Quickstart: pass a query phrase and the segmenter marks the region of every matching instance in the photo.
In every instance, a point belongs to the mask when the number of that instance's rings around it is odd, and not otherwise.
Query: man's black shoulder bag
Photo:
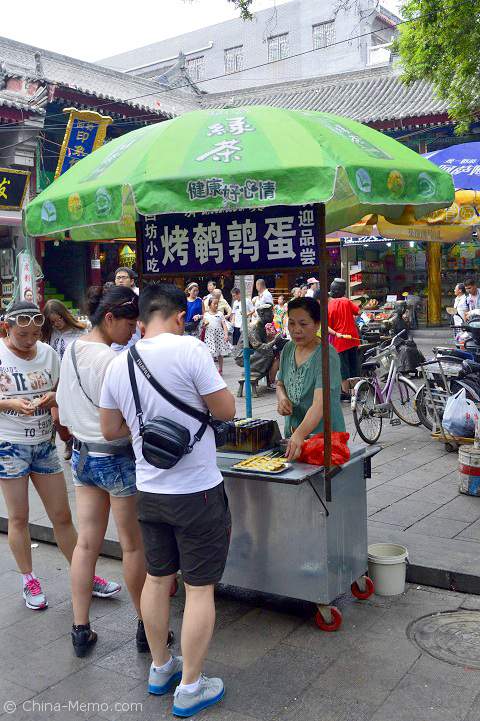
[[[213,420],[210,414],[202,412],[190,406],[174,396],[161,385],[152,375],[143,361],[135,346],[129,347],[127,360],[130,380],[142,439],[142,455],[148,463],[160,469],[170,469],[179,462],[183,457],[191,452],[195,444],[200,441],[209,425],[213,428],[217,447],[225,444],[231,424],[225,422]],[[159,416],[144,423],[142,409],[135,375],[134,362],[152,386],[162,397],[179,410],[199,421],[201,425],[192,442],[189,430],[177,422],[163,416]]]

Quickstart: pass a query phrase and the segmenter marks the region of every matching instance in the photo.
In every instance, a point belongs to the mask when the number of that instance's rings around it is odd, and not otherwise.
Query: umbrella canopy
[[[456,190],[465,190],[480,191],[480,142],[460,144],[429,153],[423,156],[442,169],[451,175]]]
[[[455,199],[450,207],[438,210],[416,221],[412,210],[407,208],[402,218],[402,223],[393,223],[390,219],[372,214],[365,216],[355,224],[349,226],[344,230],[357,235],[380,235],[401,240],[449,242],[458,242],[471,240],[473,230],[480,224],[480,192],[472,191],[456,190]]]
[[[456,191],[454,201],[449,208],[435,211],[417,220],[411,212],[409,218],[404,216],[402,224],[392,222],[388,219],[374,215],[366,216],[345,230],[360,235],[365,235],[368,229],[373,234],[373,225],[379,233],[403,240],[412,240],[450,242],[459,242],[471,239],[472,231],[480,222],[480,142],[460,144],[422,155],[450,175]]]
[[[259,106],[249,106],[232,109],[194,111],[171,120],[136,130],[110,142],[76,164],[27,206],[25,217],[25,231],[31,236],[48,236],[68,232],[73,239],[83,240],[134,236],[135,214],[184,213],[278,205],[302,205],[317,202],[326,203],[327,231],[333,231],[355,222],[367,213],[380,213],[394,219],[400,219],[409,205],[416,218],[452,204],[453,186],[450,176],[422,157],[389,137],[354,121],[324,113],[295,111]]]

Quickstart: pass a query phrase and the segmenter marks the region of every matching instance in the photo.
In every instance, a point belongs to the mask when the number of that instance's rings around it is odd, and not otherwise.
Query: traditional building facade
[[[139,77],[160,78],[182,59],[189,76],[206,92],[220,92],[354,71],[390,62],[389,46],[399,19],[374,0],[351,0],[343,3],[338,0],[295,0],[255,13],[254,21],[244,21],[239,18],[207,27],[101,60],[101,64]]]
[[[122,73],[8,39],[0,37],[0,168],[32,171],[23,203],[52,182],[65,132],[67,117],[62,110],[73,107],[82,110],[92,110],[112,118],[107,133],[108,140],[146,124],[166,120],[198,106],[198,92],[193,83],[185,84],[176,75],[162,84]],[[120,264],[122,245],[112,243],[103,251],[97,243],[46,242],[38,241],[36,245],[37,272],[41,266],[45,279],[45,296],[60,297],[78,308],[87,284],[101,281],[100,255],[107,273],[110,267]],[[21,225],[21,209],[2,211],[2,198],[0,194],[0,252],[4,243],[13,253],[13,261],[6,264],[10,271],[20,250],[25,246]],[[3,306],[11,301],[12,277],[5,279],[2,295]],[[170,89],[174,82],[183,87],[176,91]],[[44,287],[39,282],[38,289],[41,301]]]

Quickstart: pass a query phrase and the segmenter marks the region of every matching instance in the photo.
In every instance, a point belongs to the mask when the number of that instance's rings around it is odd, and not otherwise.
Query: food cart
[[[232,532],[229,555],[222,583],[257,591],[309,601],[318,605],[315,621],[321,630],[333,631],[341,627],[342,617],[340,610],[332,604],[335,599],[350,590],[359,599],[367,599],[374,591],[373,583],[367,575],[367,514],[365,477],[369,477],[370,458],[380,450],[380,446],[363,447],[350,445],[351,457],[347,463],[337,469],[333,479],[331,501],[326,503],[325,473],[322,467],[297,462],[278,476],[239,471],[232,468],[245,454],[218,452],[218,464],[224,478],[232,515]]]
[[[351,447],[351,460],[343,466],[331,468],[331,429],[328,336],[328,257],[325,234],[352,224],[368,213],[388,213],[400,222],[407,206],[417,217],[450,204],[453,198],[452,178],[414,152],[378,132],[353,121],[324,113],[293,111],[261,106],[197,111],[129,133],[79,161],[26,208],[25,227],[29,235],[57,237],[61,235],[80,240],[136,237],[139,281],[155,281],[165,276],[232,268],[239,275],[296,268],[317,270],[320,281],[325,462],[324,468],[296,463],[276,475],[233,469],[241,455],[236,451],[219,451],[218,460],[230,494],[233,519],[232,545],[224,581],[244,588],[291,596],[318,603],[317,624],[326,630],[337,630],[342,618],[331,602],[353,584],[353,592],[360,598],[370,595],[374,586],[366,579],[367,557],[365,472],[374,449]],[[247,350],[245,358],[247,415],[251,416]],[[244,337],[246,341],[246,312],[243,306]]]

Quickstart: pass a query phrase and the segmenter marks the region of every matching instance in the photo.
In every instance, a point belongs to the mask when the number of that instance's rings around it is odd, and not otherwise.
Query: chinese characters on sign
[[[314,231],[314,208],[291,206],[274,206],[263,209],[241,210],[231,213],[224,212],[189,215],[178,214],[170,215],[146,216],[141,220],[141,227],[143,243],[143,271],[145,275],[220,270],[251,271],[260,269],[307,268],[318,265],[318,255]]]
[[[221,177],[215,176],[208,178],[199,178],[188,181],[186,187],[186,192],[190,201],[194,201],[209,198],[222,198],[224,206],[235,205],[244,200],[253,200],[274,201],[276,197],[276,182],[270,179],[246,179],[241,182],[227,182]],[[215,122],[208,126],[204,151],[194,158],[199,165],[199,175],[201,171],[201,166],[206,160],[218,164],[219,170],[227,164],[232,164],[243,159],[245,144],[241,136],[256,132],[256,128],[251,125],[245,116],[238,116],[219,122]]]
[[[468,176],[476,176],[480,175],[480,166],[478,158],[466,158],[460,159],[454,158],[450,158],[438,167],[453,176],[461,174],[464,174]]]
[[[242,160],[243,145],[237,137],[246,133],[255,132],[256,128],[250,125],[244,116],[241,116],[232,118],[225,123],[215,123],[209,126],[207,136],[222,136],[229,135],[236,136],[232,139],[224,139],[217,142],[211,147],[201,154],[196,157],[196,162],[202,162],[206,160],[211,160],[224,163],[230,163],[232,160],[237,161]]]
[[[21,210],[27,187],[30,176],[30,172],[24,171],[0,168],[0,209],[5,210]]]
[[[190,200],[194,201],[211,197],[222,197],[226,203],[238,203],[241,198],[248,200],[256,199],[261,200],[275,200],[276,194],[276,182],[269,180],[259,180],[247,179],[243,184],[231,183],[227,183],[221,178],[215,177],[213,178],[201,179],[189,181],[187,185],[187,192]]]
[[[88,155],[102,145],[105,139],[107,127],[113,120],[108,116],[104,116],[92,111],[79,111],[71,108],[67,108],[62,112],[69,112],[70,116],[68,121],[64,139],[60,153],[56,171],[55,178],[67,171],[73,165],[84,157]]]

